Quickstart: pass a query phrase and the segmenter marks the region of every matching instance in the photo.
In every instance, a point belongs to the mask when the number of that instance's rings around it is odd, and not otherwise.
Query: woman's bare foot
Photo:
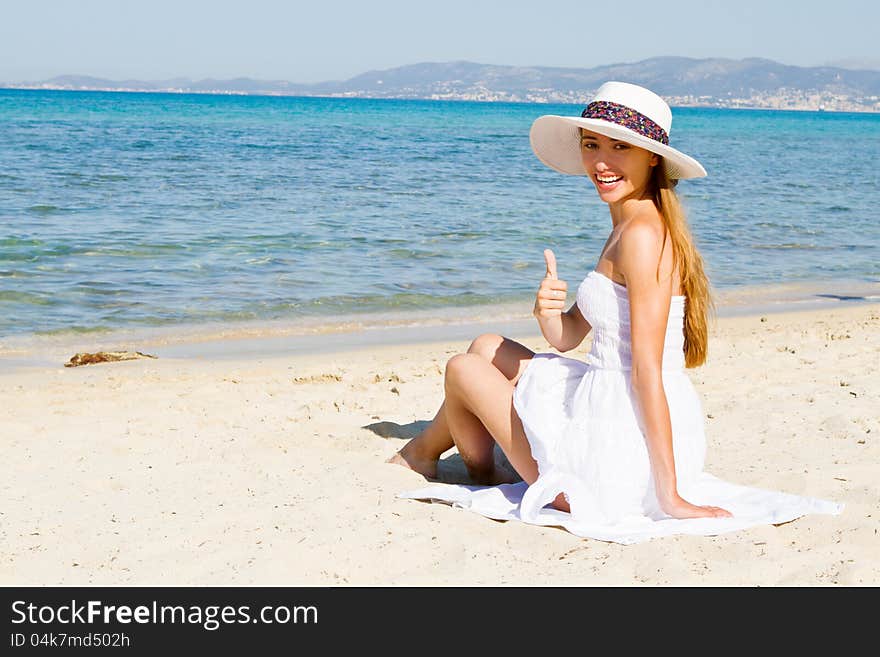
[[[438,459],[423,455],[413,445],[416,439],[412,439],[386,462],[403,466],[408,468],[422,475],[428,479],[436,479]]]

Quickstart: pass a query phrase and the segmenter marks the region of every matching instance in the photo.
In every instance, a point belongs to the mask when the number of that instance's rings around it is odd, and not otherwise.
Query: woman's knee
[[[473,373],[474,366],[481,360],[481,356],[471,353],[453,355],[447,362],[445,370],[445,384],[447,389],[456,386],[465,378],[469,376]]]
[[[528,363],[536,353],[518,342],[497,334],[487,333],[479,336],[472,342],[468,350],[468,354],[477,354],[492,364],[505,375],[507,379],[514,383],[518,380]]]
[[[486,333],[480,335],[472,341],[466,353],[475,353],[481,356],[491,362],[495,357],[497,351],[503,343],[505,339],[503,336],[492,333]]]

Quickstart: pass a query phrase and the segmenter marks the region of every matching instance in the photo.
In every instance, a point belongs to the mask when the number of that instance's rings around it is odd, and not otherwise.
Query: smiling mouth
[[[597,181],[604,184],[612,184],[620,181],[624,177],[620,176],[606,176],[597,174],[596,177]]]

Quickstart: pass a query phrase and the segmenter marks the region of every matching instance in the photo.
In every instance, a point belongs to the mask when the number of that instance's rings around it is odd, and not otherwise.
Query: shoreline
[[[86,351],[145,351],[162,358],[227,360],[271,357],[311,353],[326,354],[355,351],[397,344],[416,344],[471,339],[484,332],[524,336],[540,335],[540,330],[530,310],[532,299],[521,302],[474,306],[457,306],[386,312],[351,313],[335,317],[311,316],[297,319],[259,320],[233,323],[177,324],[160,327],[135,327],[89,332],[55,332],[48,334],[14,334],[0,338],[0,371],[64,364],[74,353]],[[714,290],[716,306],[715,322],[728,317],[771,315],[880,304],[880,282],[830,280],[816,282],[745,286]],[[574,304],[574,293],[570,290],[566,305]]]

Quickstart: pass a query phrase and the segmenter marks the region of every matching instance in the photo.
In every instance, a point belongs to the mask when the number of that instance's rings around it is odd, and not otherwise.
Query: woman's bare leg
[[[481,483],[495,483],[493,446],[497,442],[521,477],[530,485],[537,479],[538,471],[520,420],[512,404],[513,389],[535,353],[516,342],[495,334],[483,334],[473,341],[467,353],[454,356],[447,364],[445,381],[446,397],[431,424],[388,461],[414,469],[429,478],[436,477],[437,462],[442,454],[456,444],[472,478]],[[558,510],[570,512],[570,506],[561,492],[551,504]]]
[[[459,452],[473,480],[477,483],[490,485],[497,482],[492,452],[495,442],[499,445],[513,467],[529,486],[538,478],[539,472],[521,422],[513,406],[514,385],[497,370],[473,354],[460,354],[449,360],[446,372],[446,412],[448,424]],[[570,505],[561,491],[551,504],[558,510],[570,513]]]
[[[403,448],[388,460],[389,463],[395,463],[412,469],[428,478],[435,478],[438,460],[442,454],[454,446],[454,442],[447,419],[447,403],[444,399],[431,424],[417,436],[409,441]],[[490,363],[514,385],[534,353],[519,343],[495,334],[482,334],[472,342],[467,353],[480,355],[486,362]]]
[[[537,479],[538,470],[520,420],[513,407],[514,385],[497,369],[476,353],[454,355],[447,364],[445,381],[446,397],[446,417],[450,432],[472,479],[479,484],[496,484],[493,450],[496,442],[519,475],[530,485]]]

